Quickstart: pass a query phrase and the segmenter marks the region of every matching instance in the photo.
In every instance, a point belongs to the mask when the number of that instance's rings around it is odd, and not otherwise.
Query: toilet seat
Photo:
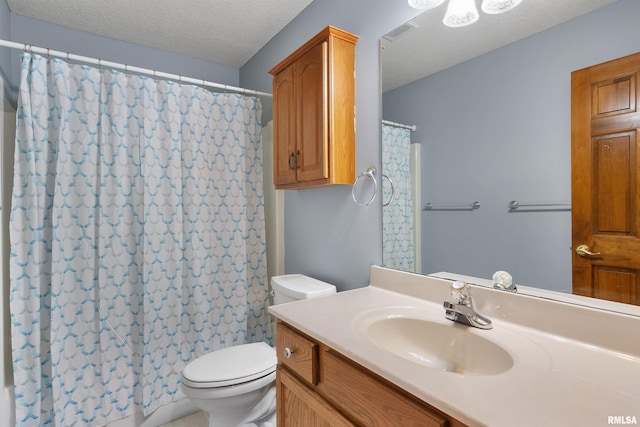
[[[185,387],[204,389],[231,386],[248,382],[267,376],[275,371],[277,363],[276,351],[265,342],[259,342],[234,346],[211,352],[197,358],[186,365],[182,373],[182,382]]]

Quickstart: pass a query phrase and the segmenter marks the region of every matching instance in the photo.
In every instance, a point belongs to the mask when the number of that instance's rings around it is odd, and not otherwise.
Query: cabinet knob
[[[292,354],[293,356],[293,351],[288,347],[286,347],[283,352],[286,359],[291,358]]]

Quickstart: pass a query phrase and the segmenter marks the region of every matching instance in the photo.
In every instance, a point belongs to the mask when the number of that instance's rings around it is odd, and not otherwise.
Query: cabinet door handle
[[[301,155],[301,153],[299,149],[298,148],[295,159],[296,169],[300,169],[300,163],[299,159]]]
[[[288,163],[290,170],[294,170],[296,168],[295,165],[296,163],[297,165],[297,161],[296,161],[294,152],[291,152],[290,157],[289,155]],[[292,162],[293,160],[293,164]]]

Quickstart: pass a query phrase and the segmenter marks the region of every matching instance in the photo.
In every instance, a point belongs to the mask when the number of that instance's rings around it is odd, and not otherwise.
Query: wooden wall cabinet
[[[276,347],[278,355],[277,386],[277,427],[303,426],[308,427],[331,426],[386,426],[463,427],[462,423],[423,402],[335,351],[283,323],[278,321],[276,333]]]
[[[353,184],[355,177],[355,44],[358,37],[329,25],[323,30],[268,72],[273,75],[274,162],[274,181],[276,189],[289,189],[319,187],[337,184]]]

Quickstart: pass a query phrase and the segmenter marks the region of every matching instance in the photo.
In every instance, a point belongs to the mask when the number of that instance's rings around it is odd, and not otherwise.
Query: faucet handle
[[[495,289],[504,290],[513,292],[517,292],[517,288],[513,281],[512,276],[508,272],[504,271],[496,271],[493,275],[492,279],[493,279]]]
[[[470,307],[472,302],[471,292],[469,286],[466,282],[462,281],[454,281],[451,286],[451,295],[455,300],[459,304],[465,305]]]

